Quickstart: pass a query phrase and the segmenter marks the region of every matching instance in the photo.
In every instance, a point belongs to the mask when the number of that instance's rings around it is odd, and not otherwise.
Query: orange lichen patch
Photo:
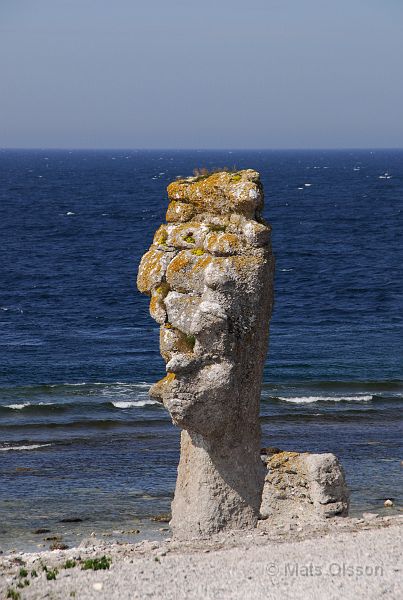
[[[170,200],[188,202],[187,192],[189,185],[187,180],[177,180],[170,183],[167,188],[168,196]]]
[[[247,254],[248,255],[238,255],[229,257],[225,260],[231,261],[232,268],[233,268],[236,274],[237,278],[244,278],[246,282],[248,280],[248,276],[251,272],[261,268],[265,265],[266,261],[264,256]]]
[[[188,251],[182,249],[171,262],[167,270],[167,281],[170,285],[170,278],[172,278],[172,275],[180,271],[187,271],[191,268],[193,264],[192,257]]]
[[[197,210],[217,214],[239,213],[252,218],[256,210],[261,208],[263,200],[257,172],[246,170],[233,174],[226,172],[215,173],[207,177],[199,178],[191,178],[174,182],[167,187],[170,200],[185,200],[195,206]]]
[[[184,293],[194,291],[201,292],[204,285],[204,270],[212,259],[207,253],[200,256],[194,254],[190,251],[184,250],[177,254],[177,255],[170,263],[166,273],[166,279],[172,289],[176,291]]]
[[[174,223],[177,222],[186,222],[192,219],[195,214],[195,209],[193,205],[182,202],[176,201],[171,201],[168,206],[166,217],[166,221]]]
[[[151,293],[150,307],[149,307],[152,318],[157,321],[161,325],[165,323],[167,316],[165,307],[164,300],[170,289],[169,285],[165,282],[162,282],[158,287],[154,288]]]
[[[163,300],[160,295],[153,293],[151,297],[150,304],[149,308],[151,317],[159,324],[163,324],[166,319],[166,313],[165,306]]]
[[[288,472],[292,472],[296,474],[301,471],[301,467],[304,463],[300,461],[301,453],[288,451],[282,451],[268,458],[266,462],[269,471],[272,469],[279,473],[283,471]]]
[[[175,382],[176,377],[174,373],[168,373],[164,378],[152,385],[149,391],[149,396],[152,398],[162,402],[164,394],[169,393],[170,390]]]
[[[240,237],[234,234],[223,232],[219,232],[217,233],[212,233],[207,236],[204,247],[207,251],[214,255],[223,256],[239,254],[244,250],[244,245]]]
[[[151,246],[150,250],[142,257],[139,268],[137,280],[137,285],[140,292],[150,294],[151,290],[162,282],[165,274],[166,267],[173,255],[170,253],[162,251],[153,246]]]
[[[165,361],[168,362],[172,357],[172,355],[176,353],[189,354],[193,352],[194,342],[189,335],[187,335],[178,329],[176,328],[167,329],[164,327],[160,327],[160,351]]]

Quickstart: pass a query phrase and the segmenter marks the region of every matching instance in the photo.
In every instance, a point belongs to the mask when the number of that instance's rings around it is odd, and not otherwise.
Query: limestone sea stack
[[[272,312],[274,261],[270,241],[270,227],[261,216],[264,198],[259,174],[252,169],[233,172],[222,172],[174,181],[168,187],[169,204],[166,216],[167,223],[160,226],[148,251],[141,260],[137,282],[139,290],[151,296],[150,314],[160,325],[160,349],[166,364],[167,377],[152,386],[149,394],[163,403],[170,413],[173,423],[181,428],[181,453],[171,521],[174,536],[183,539],[207,535],[227,529],[253,528],[258,521],[265,471],[260,455],[259,408],[263,367],[267,350],[269,320]]]

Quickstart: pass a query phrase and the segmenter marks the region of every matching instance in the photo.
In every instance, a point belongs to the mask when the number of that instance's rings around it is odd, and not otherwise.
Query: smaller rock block
[[[268,449],[267,453],[262,456],[267,468],[260,511],[262,519],[267,519],[268,524],[285,524],[294,522],[298,520],[302,523],[314,523],[327,518],[338,516],[347,516],[349,507],[349,493],[345,480],[343,469],[336,456],[330,453],[318,454],[277,451],[279,449]]]

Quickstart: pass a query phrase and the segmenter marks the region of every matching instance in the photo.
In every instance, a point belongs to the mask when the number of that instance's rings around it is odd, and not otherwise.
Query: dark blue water
[[[288,449],[335,452],[342,460],[352,492],[352,510],[382,509],[384,498],[401,496],[402,427],[399,419],[403,395],[402,317],[403,311],[403,247],[402,243],[403,151],[230,152],[114,151],[0,151],[0,215],[1,247],[0,304],[0,548],[27,547],[42,541],[29,532],[38,527],[48,527],[71,541],[76,534],[100,530],[148,528],[150,515],[168,511],[175,481],[179,437],[163,408],[147,399],[147,387],[165,373],[158,349],[158,328],[148,315],[148,300],[135,290],[137,266],[166,210],[166,185],[178,175],[190,175],[195,167],[246,167],[260,170],[266,193],[265,216],[273,225],[273,245],[277,260],[276,297],[262,399],[263,444]],[[77,525],[59,523],[65,517],[84,519]]]

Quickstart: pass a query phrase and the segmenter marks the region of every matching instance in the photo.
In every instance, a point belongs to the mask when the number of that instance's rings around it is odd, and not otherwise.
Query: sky
[[[403,0],[157,0],[0,0],[0,147],[43,148],[375,148],[403,147],[403,34]]]

